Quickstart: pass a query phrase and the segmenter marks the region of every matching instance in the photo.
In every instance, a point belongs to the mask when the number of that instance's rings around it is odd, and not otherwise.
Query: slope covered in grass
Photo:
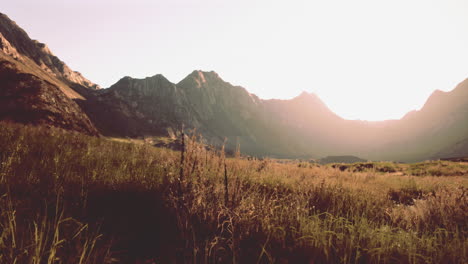
[[[239,157],[227,159],[221,151],[209,150],[189,138],[185,139],[185,151],[181,153],[145,145],[91,137],[60,130],[0,123],[0,263],[305,263],[467,263],[467,236],[468,202],[466,197],[467,177],[458,163],[444,162],[447,166],[430,163],[430,169],[424,170],[424,163],[396,168],[397,173],[374,170],[342,170],[332,167],[292,163],[282,164],[267,160],[245,160]],[[433,173],[437,168],[443,173]]]

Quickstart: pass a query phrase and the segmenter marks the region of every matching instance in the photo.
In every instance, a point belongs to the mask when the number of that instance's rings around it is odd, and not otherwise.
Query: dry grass
[[[55,129],[36,128],[0,123],[0,211],[0,263],[262,263],[467,263],[467,236],[468,202],[465,192],[468,185],[467,175],[459,172],[462,165],[448,162],[446,166],[439,166],[440,173],[424,173],[411,173],[416,165],[382,164],[397,169],[387,172],[378,170],[344,171],[333,167],[291,163],[283,164],[268,160],[243,160],[238,157],[226,158],[222,151],[208,150],[194,138],[186,139],[183,153],[137,144],[94,138]],[[434,174],[446,175],[451,177],[439,177]]]

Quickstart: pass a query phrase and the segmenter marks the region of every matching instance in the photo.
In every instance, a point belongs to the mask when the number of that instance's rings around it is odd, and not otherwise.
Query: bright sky
[[[305,91],[316,93],[336,114],[349,119],[376,120],[399,118],[409,111],[420,108],[434,89],[449,91],[468,76],[468,1],[464,0],[329,0],[325,1],[299,0],[278,1],[270,0],[98,0],[15,0],[2,3],[0,9],[27,31],[31,37],[46,43],[53,52],[73,69],[82,72],[87,78],[107,88],[125,75],[141,78],[161,73],[175,84],[195,69],[214,70],[225,80],[244,87],[262,98],[291,98]]]

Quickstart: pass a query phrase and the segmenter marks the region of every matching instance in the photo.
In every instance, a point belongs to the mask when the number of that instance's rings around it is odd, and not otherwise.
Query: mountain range
[[[264,100],[249,92],[244,88],[224,81],[217,73],[195,70],[178,83],[173,83],[160,74],[142,79],[124,77],[109,88],[103,89],[70,68],[50,51],[46,45],[30,38],[27,33],[5,15],[0,13],[0,120],[30,124],[40,124],[59,127],[95,136],[130,137],[137,138],[163,136],[175,137],[182,126],[187,130],[197,130],[210,144],[221,145],[226,140],[227,149],[234,149],[238,143],[244,154],[282,158],[314,158],[351,155],[370,160],[388,160],[408,162],[432,159],[468,156],[468,78],[450,92],[435,91],[420,110],[410,112],[401,119],[375,122],[346,120],[333,113],[315,94],[305,92],[290,100]]]

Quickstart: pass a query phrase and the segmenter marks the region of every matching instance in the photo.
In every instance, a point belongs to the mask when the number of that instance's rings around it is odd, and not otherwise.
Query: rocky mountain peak
[[[132,77],[128,76],[125,76],[120,79],[114,84],[109,88],[117,87],[128,86],[128,84],[134,80]]]
[[[25,64],[33,63],[40,67],[43,70],[54,75],[59,79],[68,84],[76,84],[93,89],[99,89],[100,87],[82,76],[79,72],[72,71],[67,65],[52,53],[46,45],[36,40],[32,40],[25,31],[21,28],[5,14],[0,13],[0,50],[7,55],[12,57],[16,60],[20,61]]]
[[[138,89],[141,86],[135,85],[131,85],[134,84],[149,83],[156,84],[156,86],[162,86],[160,85],[167,86],[171,86],[175,85],[166,78],[166,77],[161,74],[156,74],[156,75],[142,79],[139,79],[128,76],[126,76],[122,78],[109,88],[132,88],[134,88]]]
[[[146,98],[145,100],[149,98],[158,98],[166,96],[169,97],[175,96],[179,93],[176,85],[171,82],[161,74],[156,74],[156,75],[142,79],[138,79],[127,76],[121,79],[116,83],[109,88],[108,91],[103,91],[103,93],[112,92],[124,97],[129,98],[134,98],[131,100],[137,100],[137,98]]]
[[[439,108],[441,104],[445,101],[444,99],[447,94],[448,93],[440,90],[436,90],[434,91],[433,91],[422,108],[422,109],[426,109],[437,110],[436,108]]]
[[[172,82],[167,79],[164,75],[160,74],[156,74],[156,75],[149,77],[146,78],[146,79],[158,82],[165,84],[175,85]]]
[[[177,86],[184,87],[193,87],[200,88],[218,84],[220,83],[224,83],[224,82],[215,71],[207,71],[195,70],[181,81],[177,84]]]
[[[453,92],[457,94],[457,96],[464,96],[464,97],[468,96],[468,78],[458,84],[453,91]]]
[[[205,79],[205,80],[209,79],[213,80],[217,79],[221,79],[218,74],[214,71],[209,71],[195,70],[188,76],[190,76],[201,79]]]
[[[306,91],[302,91],[296,98],[309,99],[318,99],[318,97],[315,93],[311,93]]]
[[[301,94],[296,97],[292,99],[292,101],[305,106],[320,106],[328,109],[322,101],[315,93],[311,93],[304,91]]]

